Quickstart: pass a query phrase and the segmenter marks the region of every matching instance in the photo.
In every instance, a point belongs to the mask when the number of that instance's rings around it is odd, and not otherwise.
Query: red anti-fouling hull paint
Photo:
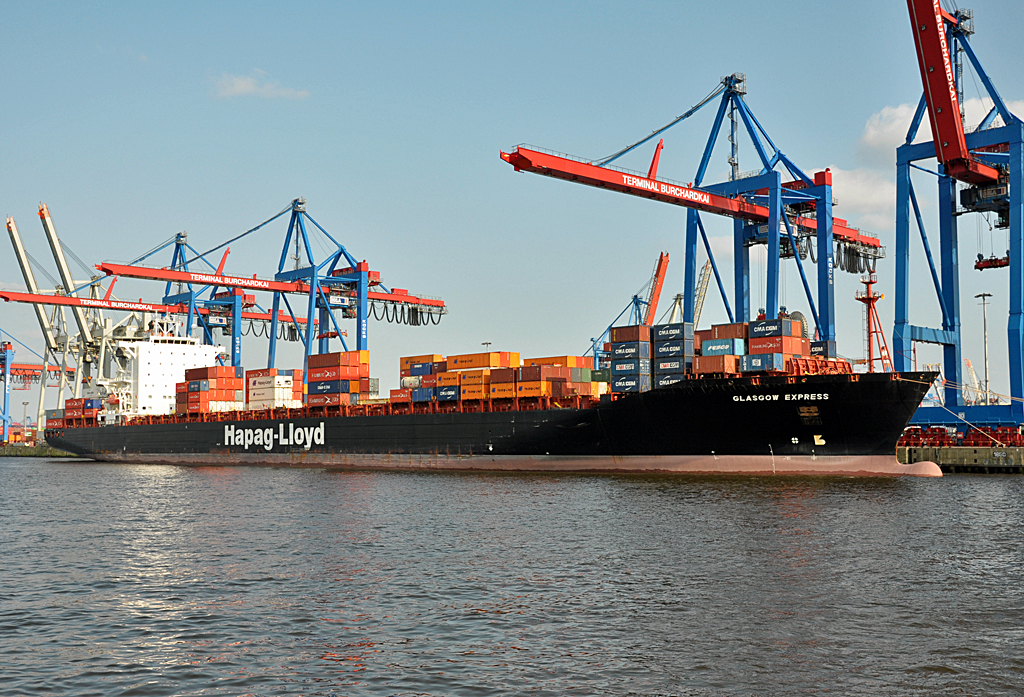
[[[224,422],[191,422],[53,430],[46,433],[50,445],[99,460],[148,463],[205,464],[243,464],[351,468],[622,472],[886,475],[941,476],[938,467],[928,462],[905,467],[895,461],[895,444],[929,386],[933,373],[849,375],[686,380],[664,389],[634,394],[588,409],[320,417],[307,415],[275,420]]]

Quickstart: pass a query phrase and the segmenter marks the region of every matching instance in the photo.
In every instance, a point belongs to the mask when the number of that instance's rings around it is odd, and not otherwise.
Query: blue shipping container
[[[426,402],[433,401],[435,392],[435,388],[414,388],[411,397],[413,402]]]
[[[655,345],[655,358],[658,359],[676,357],[692,357],[694,354],[694,341],[690,339],[660,342]]]
[[[457,386],[442,386],[436,388],[436,397],[437,401],[457,401],[460,397],[460,388]]]
[[[610,388],[612,392],[645,392],[651,390],[651,378],[646,375],[628,375],[614,378]]]
[[[660,389],[668,387],[682,381],[686,377],[682,374],[669,374],[665,375],[661,375],[656,378],[654,385],[655,389]]]
[[[410,364],[410,375],[413,376],[433,375],[433,363],[428,362],[426,363]],[[424,402],[429,400],[420,400]]]
[[[701,345],[701,356],[727,355],[743,355],[745,352],[745,341],[742,339],[705,339]]]
[[[612,373],[614,376],[625,375],[644,375],[649,376],[651,369],[651,363],[650,359],[629,359],[627,360],[616,360],[612,362]]]
[[[768,320],[750,323],[749,328],[749,338],[784,336],[792,336],[792,320],[777,319],[775,320]]]
[[[653,362],[654,373],[657,375],[674,374],[679,374],[692,372],[692,359],[688,357],[678,357],[680,358],[657,359]]]
[[[694,339],[694,324],[689,323],[678,323],[652,326],[652,341],[659,342],[680,339]]]
[[[331,394],[348,393],[350,389],[350,381],[346,380],[335,380],[331,381],[313,381],[308,384],[308,394]]]
[[[85,399],[83,403],[83,409],[97,409],[102,408],[101,399]]]
[[[209,390],[209,380],[197,380],[189,382],[188,391],[191,392],[205,392]]]
[[[751,372],[782,371],[785,369],[785,358],[783,354],[779,353],[774,353],[770,354],[757,354],[742,356],[740,364],[742,373]]]
[[[628,343],[620,343],[612,344],[612,353],[613,359],[630,358],[651,358],[651,347],[649,342],[630,342]]]
[[[836,345],[836,341],[816,341],[810,343],[810,356],[821,356],[827,358],[837,358]]]

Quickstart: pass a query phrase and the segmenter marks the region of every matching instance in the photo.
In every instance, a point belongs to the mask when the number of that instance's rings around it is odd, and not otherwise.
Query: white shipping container
[[[284,400],[289,400],[293,398],[293,392],[291,386],[282,388],[264,387],[250,389],[249,394],[249,401]]]
[[[280,408],[287,408],[292,409],[301,408],[302,404],[301,400],[285,399],[274,399],[272,400],[262,400],[250,401],[248,405],[249,410],[273,409]]]
[[[286,387],[291,388],[293,385],[293,378],[290,376],[264,376],[260,377],[251,377],[248,381],[248,386],[250,391],[256,388],[265,388],[269,387],[282,388]]]

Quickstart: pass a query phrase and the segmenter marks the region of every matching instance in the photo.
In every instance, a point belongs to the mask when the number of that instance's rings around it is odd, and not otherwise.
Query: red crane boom
[[[956,25],[958,20],[940,7],[939,0],[907,0],[937,158],[945,167],[948,174],[955,179],[972,184],[980,184],[999,180],[999,171],[976,160],[967,148],[952,60],[946,32],[946,23]]]
[[[769,221],[769,211],[767,207],[749,203],[741,197],[732,198],[702,190],[649,178],[615,169],[599,166],[551,153],[534,150],[519,146],[510,153],[501,152],[501,158],[519,171],[531,172],[578,183],[717,214],[763,223]],[[880,240],[861,234],[858,230],[848,227],[846,220],[833,217],[833,237],[839,241],[875,248],[881,247]],[[799,216],[790,219],[798,227],[816,231],[816,220]],[[783,185],[788,188],[802,188],[803,182]],[[816,173],[815,178],[830,176],[827,172]]]
[[[656,313],[663,285],[666,277],[669,260],[669,254],[662,251],[656,264],[655,271],[653,276],[643,324],[651,327],[656,317]]]

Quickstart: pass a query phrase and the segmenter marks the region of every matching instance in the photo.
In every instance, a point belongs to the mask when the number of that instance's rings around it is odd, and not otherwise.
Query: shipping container
[[[248,398],[248,402],[257,402],[271,400],[289,400],[293,399],[293,392],[289,389],[269,387],[251,389]],[[337,390],[325,390],[322,392],[317,392],[317,394],[324,393],[333,393]],[[333,383],[318,383],[316,384],[329,385]],[[217,399],[212,401],[226,401],[228,400]]]
[[[435,388],[414,388],[411,397],[413,402],[429,402],[434,400]]]
[[[49,409],[44,412],[46,419],[59,419],[63,418],[64,414],[64,409]]]
[[[629,342],[627,343],[613,343],[611,352],[613,360],[617,360],[621,358],[651,358],[651,342]]]
[[[336,406],[344,404],[351,404],[351,399],[349,394],[318,394],[309,396],[307,404],[310,406]]]
[[[434,365],[433,362],[425,362],[423,363],[415,363],[410,365],[409,369],[412,376],[421,376],[433,374]]]
[[[390,392],[390,401],[396,403],[406,403],[411,402],[411,389],[392,389]]]
[[[610,327],[610,341],[614,344],[618,343],[637,342],[651,342],[651,327],[644,325],[632,325],[634,326],[616,327]]]
[[[368,378],[368,392],[371,396],[375,396],[379,395],[379,378]]]
[[[572,374],[572,368],[560,365],[546,364],[538,364],[540,365],[524,366],[518,370],[518,381],[523,382],[534,382],[544,380],[558,379],[567,381],[571,380]]]
[[[437,375],[438,382],[438,386],[461,386],[461,381],[462,373],[456,372],[445,372]]]
[[[460,400],[460,391],[459,386],[449,385],[447,386],[440,386],[435,390],[436,396],[436,400],[439,402],[445,401],[447,402]]]
[[[412,376],[410,377],[404,377],[400,379],[400,387],[410,389],[423,387],[422,376]]]
[[[592,379],[592,369],[583,367],[579,368],[571,368],[571,381],[578,383],[589,383]]]
[[[287,388],[292,389],[294,382],[293,377],[277,375],[278,376],[265,376],[249,377],[247,381],[249,389],[270,387],[279,388]]]
[[[773,353],[769,354],[752,354],[741,357],[741,371],[745,373],[752,372],[781,372],[785,370],[785,362],[786,356],[781,353]]]
[[[741,339],[711,339],[706,340],[702,343],[701,352],[701,356],[728,355],[743,355],[745,352],[745,340]]]
[[[746,339],[751,335],[748,330],[749,326],[748,323],[730,323],[732,324],[712,325],[710,338],[721,339],[735,338],[742,339]]]
[[[538,381],[522,382],[517,385],[516,389],[516,393],[519,398],[524,398],[550,396],[552,395],[552,383],[546,380]]]
[[[683,339],[695,339],[694,324],[686,321],[686,323],[679,323],[656,325],[652,328],[652,341],[656,342]]]
[[[669,358],[674,357],[692,357],[695,352],[693,339],[686,340],[677,340],[661,342],[655,344],[655,359]]]
[[[836,345],[836,341],[816,341],[810,343],[809,355],[813,356],[817,356],[825,358],[837,358]]]
[[[572,368],[579,367],[593,368],[593,358],[584,356],[550,356],[552,357],[530,358],[523,360],[523,366],[554,365]]]
[[[467,385],[465,381],[460,389],[461,398],[464,400],[469,400],[486,399],[489,395],[489,385],[481,384],[471,384]]]
[[[489,384],[490,380],[490,369],[484,369],[480,370],[467,371],[462,374],[461,382],[463,386],[470,385],[481,385]]]
[[[754,354],[760,354],[781,353],[793,355],[807,355],[805,352],[805,345],[809,351],[809,342],[803,338],[788,336],[764,336],[757,338],[751,338],[749,341],[749,353]]]
[[[421,386],[425,388],[432,388],[437,386],[437,376],[432,374],[428,375],[421,376]],[[369,389],[369,378],[360,378],[360,392],[367,392]]]
[[[512,383],[516,382],[517,372],[521,369],[517,368],[500,368],[490,370],[490,384],[493,385],[496,383]]]
[[[433,363],[443,361],[444,357],[439,354],[427,354],[418,356],[404,357],[400,357],[400,368],[407,371],[413,363],[419,364],[428,362]]]
[[[308,365],[309,369],[339,366],[360,366],[369,364],[369,352],[365,350],[360,351],[353,351],[311,355],[308,359]]]
[[[693,357],[680,357],[678,358],[656,359],[652,364],[655,375],[674,374],[689,373],[693,371]]]
[[[499,368],[520,367],[520,354],[515,352],[485,352],[487,353],[466,354],[453,356],[449,356],[447,360],[447,371],[477,369]]]
[[[714,329],[707,329],[705,330],[699,330],[694,332],[694,341],[695,351],[700,351],[703,340],[714,339]]]
[[[617,360],[613,361],[611,371],[613,376],[630,375],[650,375],[651,363],[651,359],[630,359],[628,360]]]
[[[46,428],[63,428],[64,426],[63,416],[59,417],[52,417],[54,418],[47,417],[46,422]]]
[[[489,394],[492,399],[505,399],[515,397],[517,393],[516,388],[517,382],[506,382],[496,383],[492,382],[489,389]]]
[[[717,355],[713,356],[699,356],[694,359],[694,372],[698,374],[734,374],[740,372],[739,365],[740,356],[730,355]]]
[[[348,379],[358,379],[360,376],[359,366],[328,366],[330,367],[314,368],[309,371],[308,379],[310,382],[314,381]]]
[[[751,339],[765,337],[783,336],[788,337],[800,337],[802,334],[802,327],[801,323],[786,319],[777,319],[755,322],[750,325],[749,338]]]
[[[318,381],[309,383],[308,388],[308,394],[347,393],[358,393],[359,389],[358,381],[346,380],[341,380],[337,381]]]
[[[650,390],[652,382],[649,375],[624,375],[614,377],[611,386],[611,391],[616,393],[637,392],[645,392]]]
[[[209,390],[209,380],[193,380],[188,383],[188,392],[204,392]]]
[[[605,369],[596,369],[591,371],[591,382],[602,382],[607,383],[611,381],[610,367]]]
[[[686,375],[683,373],[670,373],[657,376],[654,380],[654,389],[661,389],[669,387],[684,380]]]

